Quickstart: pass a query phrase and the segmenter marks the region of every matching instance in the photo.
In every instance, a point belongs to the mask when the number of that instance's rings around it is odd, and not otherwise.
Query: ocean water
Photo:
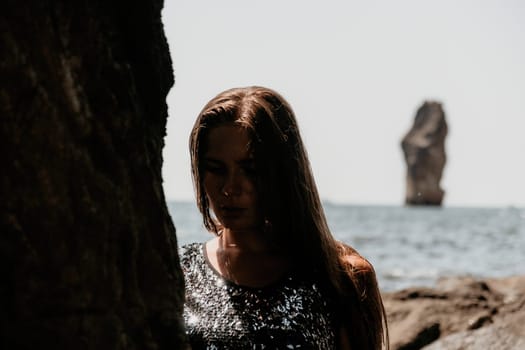
[[[504,277],[518,274],[525,275],[525,208],[506,207],[500,208],[413,207],[393,206],[364,206],[324,203],[324,208],[332,233],[337,239],[354,247],[374,265],[381,290],[390,291],[413,286],[433,286],[440,277],[453,276],[496,277]],[[193,202],[168,202],[168,207],[177,230],[178,245],[205,241],[213,237],[203,227],[201,217]]]

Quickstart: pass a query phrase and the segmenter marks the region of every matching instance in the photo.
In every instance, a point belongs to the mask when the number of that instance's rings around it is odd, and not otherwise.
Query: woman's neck
[[[252,287],[263,287],[273,283],[281,279],[284,275],[290,271],[292,265],[290,257],[276,249],[264,237],[261,232],[244,231],[242,232],[237,231],[223,230],[219,236],[206,244],[206,253],[210,263],[223,277],[240,285]]]
[[[249,253],[268,253],[274,251],[275,249],[261,231],[251,230],[247,230],[239,231],[227,229],[223,229],[218,238],[219,248],[228,251],[233,251]]]

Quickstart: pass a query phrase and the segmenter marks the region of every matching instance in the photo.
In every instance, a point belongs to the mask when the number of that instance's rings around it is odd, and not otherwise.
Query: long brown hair
[[[192,130],[190,138],[190,150],[193,178],[198,206],[203,216],[204,225],[208,230],[217,233],[217,224],[211,216],[209,204],[203,187],[201,158],[206,149],[207,134],[214,127],[230,122],[246,129],[251,137],[251,150],[254,156],[257,187],[262,212],[266,223],[272,228],[265,230],[274,244],[293,255],[303,273],[316,271],[334,297],[338,313],[337,318],[348,334],[352,349],[380,349],[383,343],[388,348],[386,317],[373,270],[366,271],[349,263],[345,256],[358,254],[353,249],[336,241],[330,232],[293,110],[283,97],[271,89],[256,86],[226,90],[208,102],[199,115]],[[362,277],[371,273],[373,278]]]

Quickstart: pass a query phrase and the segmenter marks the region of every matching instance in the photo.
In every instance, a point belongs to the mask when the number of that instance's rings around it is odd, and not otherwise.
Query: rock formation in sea
[[[415,287],[391,293],[382,293],[388,318],[391,350],[419,349],[430,350],[451,350],[455,349],[470,350],[484,349],[513,350],[525,349],[525,276],[515,276],[497,279],[476,279],[468,277],[459,277],[442,279],[435,288],[419,288]]]
[[[413,126],[403,138],[401,144],[407,168],[406,183],[406,192],[405,203],[409,205],[441,205],[444,196],[444,192],[440,185],[443,171],[446,162],[445,141],[448,129],[445,118],[445,114],[440,103],[427,101],[417,110]]]
[[[182,349],[186,343],[181,316],[183,297],[183,280],[178,260],[175,230],[166,206],[162,185],[161,170],[167,111],[166,96],[173,83],[171,62],[161,20],[162,0],[114,1],[7,1],[2,2],[0,14],[0,146],[2,157],[0,184],[0,349]]]

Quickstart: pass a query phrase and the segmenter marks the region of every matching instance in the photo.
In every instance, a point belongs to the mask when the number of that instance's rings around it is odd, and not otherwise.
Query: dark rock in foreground
[[[0,13],[0,146],[2,156],[0,177],[0,349],[181,349],[186,338],[181,320],[184,287],[178,259],[174,228],[165,203],[161,174],[163,141],[167,115],[166,96],[173,83],[171,62],[161,20],[162,0],[122,1],[7,1],[2,2]]]
[[[423,349],[428,350],[472,350],[477,349],[512,350],[525,349],[525,275],[500,279],[477,280],[470,278],[452,278],[440,280],[436,288],[411,288],[395,292],[383,294],[384,301],[388,316],[391,346],[393,350]]]
[[[444,112],[440,103],[434,102],[425,102],[418,110],[412,128],[403,139],[401,144],[407,168],[406,187],[406,194],[405,203],[409,205],[441,205],[444,197],[444,192],[440,186],[441,179],[446,160],[445,147],[445,139],[448,130]]]

